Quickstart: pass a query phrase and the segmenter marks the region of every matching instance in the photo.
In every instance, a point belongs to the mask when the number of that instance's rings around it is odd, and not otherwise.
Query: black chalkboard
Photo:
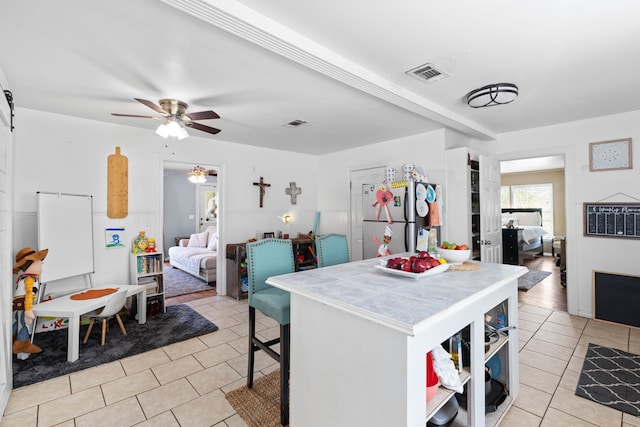
[[[629,238],[640,239],[640,203],[584,203],[584,235],[595,237]]]
[[[637,327],[640,327],[640,311],[638,308],[640,301],[640,276],[634,276],[602,272],[594,271],[593,282],[594,298],[593,302],[594,306],[594,318]]]

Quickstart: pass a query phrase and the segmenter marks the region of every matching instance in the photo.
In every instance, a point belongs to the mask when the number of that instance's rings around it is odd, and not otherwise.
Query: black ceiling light
[[[481,88],[471,91],[467,96],[467,102],[470,107],[474,108],[478,108],[504,104],[512,102],[518,95],[518,88],[515,84],[507,83],[499,83],[485,86]]]

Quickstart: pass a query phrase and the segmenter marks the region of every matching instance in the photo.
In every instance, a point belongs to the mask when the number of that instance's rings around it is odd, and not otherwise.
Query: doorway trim
[[[571,146],[560,146],[556,147],[547,147],[525,151],[491,154],[492,157],[499,161],[505,161],[548,156],[560,155],[564,156],[565,203],[565,222],[570,218],[577,218],[576,202],[574,197],[575,191],[575,147]],[[566,290],[567,292],[567,310],[569,314],[576,315],[580,315],[579,310],[579,295],[576,274],[568,274]],[[576,250],[568,251],[566,256],[567,268],[569,272],[577,272]],[[577,241],[576,227],[570,227],[568,223],[565,226],[567,240],[572,243]]]
[[[164,228],[164,170],[168,168],[183,168],[187,171],[190,171],[194,165],[198,164],[207,169],[215,169],[218,173],[217,177],[218,195],[218,216],[217,220],[218,234],[218,255],[216,258],[216,291],[218,295],[226,295],[226,270],[225,266],[226,254],[226,236],[224,224],[224,220],[226,215],[226,189],[224,177],[225,164],[202,163],[198,161],[182,159],[167,158],[166,156],[161,156],[160,161],[160,194],[158,208],[160,225]],[[164,232],[163,234],[163,246],[164,244]]]

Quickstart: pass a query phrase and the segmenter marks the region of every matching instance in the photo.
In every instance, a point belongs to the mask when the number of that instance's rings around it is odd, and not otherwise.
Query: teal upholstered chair
[[[322,267],[349,262],[349,254],[348,250],[347,239],[345,235],[337,234],[326,234],[328,235],[317,236],[315,240],[317,256],[318,256],[318,267]]]
[[[289,422],[289,370],[290,348],[290,293],[269,285],[264,281],[272,276],[294,272],[295,268],[291,240],[267,238],[246,245],[248,265],[249,293],[248,297],[249,313],[249,345],[247,387],[251,389],[253,382],[255,352],[261,350],[280,363],[281,407],[281,424],[286,426]],[[256,309],[278,322],[280,326],[280,337],[268,341],[260,341],[255,334]],[[275,351],[270,347],[280,342],[280,353]]]

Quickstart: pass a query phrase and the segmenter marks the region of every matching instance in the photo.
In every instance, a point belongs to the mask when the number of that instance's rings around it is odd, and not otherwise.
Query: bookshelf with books
[[[146,286],[147,290],[147,317],[152,317],[154,315],[165,311],[165,307],[163,281],[163,266],[164,264],[163,253],[159,252],[152,252],[150,253],[134,253],[130,254],[130,283],[133,285]]]

